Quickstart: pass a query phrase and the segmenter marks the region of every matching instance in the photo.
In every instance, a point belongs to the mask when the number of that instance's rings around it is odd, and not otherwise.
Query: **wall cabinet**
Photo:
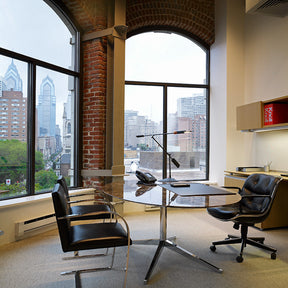
[[[283,129],[288,129],[288,121],[286,122],[276,124],[272,125],[264,125],[264,108],[265,104],[272,103],[288,103],[288,95],[283,97],[277,98],[265,101],[261,101],[255,102],[237,107],[236,113],[237,115],[237,130],[248,131],[253,132],[256,130],[262,130]]]

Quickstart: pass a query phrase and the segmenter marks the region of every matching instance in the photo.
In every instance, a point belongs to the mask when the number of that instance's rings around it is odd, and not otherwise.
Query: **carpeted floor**
[[[218,247],[215,253],[211,252],[209,248],[211,241],[224,239],[227,233],[234,234],[239,232],[232,228],[232,224],[218,221],[207,214],[205,209],[176,209],[168,211],[168,236],[177,235],[177,244],[219,267],[225,271],[221,274],[196,261],[192,261],[164,247],[164,249],[150,280],[147,287],[168,288],[173,287],[220,288],[259,288],[283,288],[288,286],[288,229],[278,229],[266,231],[260,231],[252,228],[249,233],[256,236],[260,235],[266,237],[265,243],[278,248],[277,260],[270,260],[270,254],[254,247],[246,247],[243,264],[237,263],[235,259],[239,249],[239,244],[227,246]],[[62,253],[57,230],[54,230],[31,238],[0,247],[0,288],[74,288],[74,275],[61,276],[59,272],[70,270],[74,268],[90,268],[109,263],[110,257],[102,257],[72,260],[63,260],[62,257],[70,255]],[[122,247],[116,249],[115,265],[113,271],[106,271],[82,274],[82,288],[106,287],[113,288],[123,287],[125,259],[127,248]],[[156,249],[156,246],[131,245],[127,288],[133,288],[144,287],[143,280]],[[144,213],[124,216],[129,224],[133,239],[159,238],[159,212],[153,211]]]

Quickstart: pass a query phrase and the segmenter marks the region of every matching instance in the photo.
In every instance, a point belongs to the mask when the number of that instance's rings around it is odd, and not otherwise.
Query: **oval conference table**
[[[186,187],[172,187],[172,183],[166,182],[149,185],[141,184],[134,179],[128,180],[129,177],[117,179],[119,177],[105,177],[105,181],[106,183],[103,188],[103,192],[108,195],[123,200],[147,205],[158,206],[160,209],[160,239],[138,240],[134,240],[132,244],[147,244],[158,245],[152,261],[144,279],[144,284],[147,284],[151,275],[164,247],[166,247],[182,255],[191,259],[195,259],[215,270],[221,273],[223,270],[179,246],[173,241],[176,237],[167,238],[167,207],[182,208],[203,208],[227,205],[238,202],[241,198],[239,194],[217,186],[191,182],[185,182]]]

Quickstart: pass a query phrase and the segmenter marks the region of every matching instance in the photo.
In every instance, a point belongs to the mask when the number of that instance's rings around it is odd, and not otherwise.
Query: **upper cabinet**
[[[237,107],[237,112],[236,110],[237,118],[237,130],[247,131],[251,132],[258,131],[272,130],[281,129],[288,129],[288,96],[284,96],[286,97],[277,98],[266,101],[261,101],[255,102]]]

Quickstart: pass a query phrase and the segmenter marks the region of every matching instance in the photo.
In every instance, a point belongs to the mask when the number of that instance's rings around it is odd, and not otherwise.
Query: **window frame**
[[[184,37],[197,44],[206,54],[206,84],[191,84],[183,83],[161,82],[141,81],[125,80],[125,85],[154,86],[162,87],[163,89],[163,144],[162,144],[165,149],[167,149],[167,133],[170,131],[167,131],[168,115],[168,88],[172,87],[183,88],[201,88],[207,90],[206,111],[206,126],[207,124],[206,133],[206,169],[205,173],[206,177],[203,179],[184,179],[187,180],[204,181],[209,179],[210,155],[210,48],[206,45],[194,37],[190,35],[185,35],[174,29],[158,29],[154,27],[152,30],[143,28],[132,34],[130,34],[128,38],[140,34],[147,32],[153,32],[158,31],[170,33],[174,33]],[[165,153],[163,153],[162,168],[162,177],[163,179],[167,178],[168,161],[167,157]]]
[[[70,76],[74,77],[75,96],[74,103],[74,117],[75,125],[74,132],[77,137],[73,137],[74,143],[74,158],[73,166],[74,168],[74,183],[73,187],[79,187],[81,182],[80,163],[80,130],[80,82],[81,78],[80,69],[80,31],[67,14],[61,5],[54,0],[44,0],[45,3],[48,4],[61,19],[67,27],[71,33],[74,41],[74,51],[73,53],[74,59],[72,59],[74,66],[74,70],[72,70],[16,52],[0,47],[0,55],[21,61],[27,64],[27,126],[27,170],[26,195],[20,195],[0,199],[1,201],[13,198],[28,197],[26,196],[37,195],[43,193],[50,193],[48,192],[39,192],[35,193],[35,171],[36,123],[36,74],[37,67],[41,67]]]

